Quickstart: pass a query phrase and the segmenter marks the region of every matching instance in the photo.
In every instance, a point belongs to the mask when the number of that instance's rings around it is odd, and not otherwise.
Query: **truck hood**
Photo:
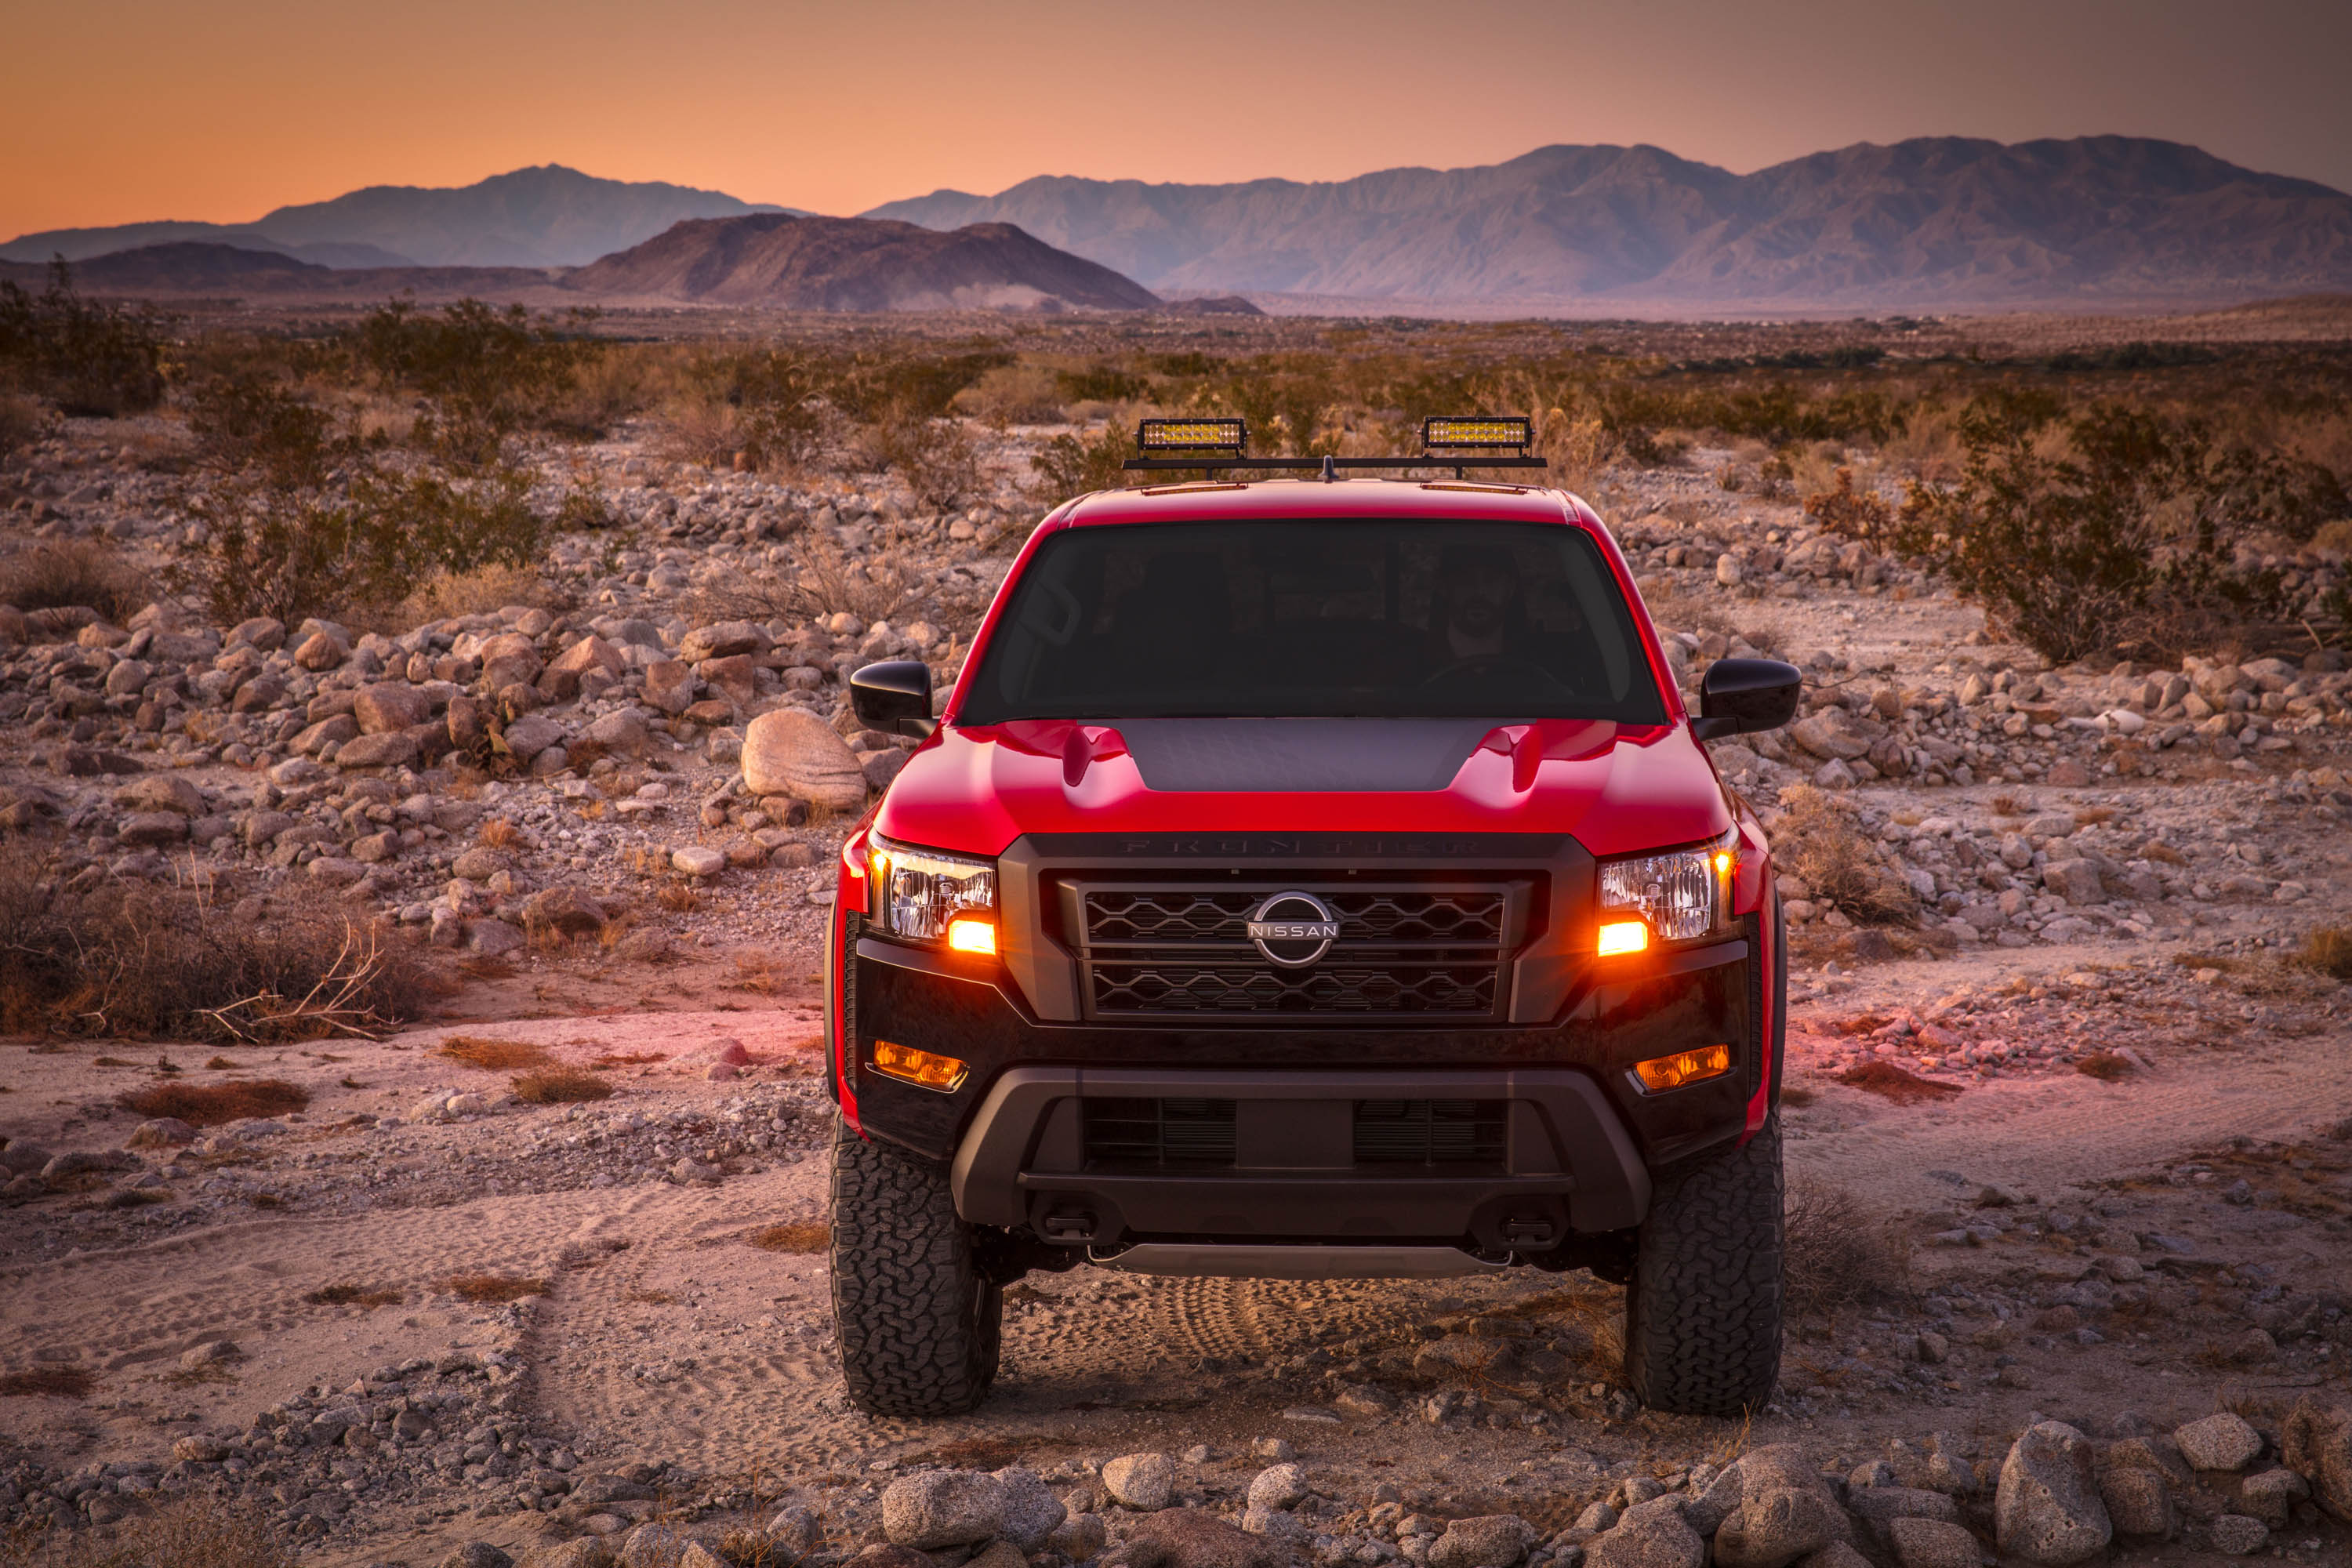
[[[1108,724],[1025,720],[994,726],[944,727],[911,756],[881,804],[875,826],[887,837],[940,849],[994,857],[1023,835],[1046,833],[1323,832],[1569,833],[1595,856],[1627,853],[1713,837],[1732,825],[1729,805],[1707,759],[1685,725],[1622,726],[1607,721],[1315,720],[1156,719]]]

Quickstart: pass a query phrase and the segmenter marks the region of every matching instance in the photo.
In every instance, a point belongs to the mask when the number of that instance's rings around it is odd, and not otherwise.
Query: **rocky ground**
[[[183,1081],[289,1080],[305,1109],[205,1129],[146,1128],[112,1101],[154,1079],[153,1046],[22,1039],[0,1064],[6,1188],[0,1510],[21,1526],[112,1527],[162,1497],[215,1494],[268,1514],[320,1563],[432,1563],[469,1541],[549,1563],[660,1559],[652,1524],[742,1560],[867,1557],[872,1568],[1233,1562],[1288,1549],[1321,1564],[1841,1563],[1974,1563],[1985,1542],[2025,1561],[2191,1563],[2255,1549],[2316,1563],[2352,1554],[2351,1341],[2344,986],[2291,961],[2308,931],[2345,919],[2347,684],[2339,658],[2052,670],[1931,584],[1711,477],[1727,453],[1595,487],[1689,673],[1728,651],[1776,650],[1809,670],[1808,711],[1789,732],[1717,749],[1725,772],[1790,838],[1826,845],[1818,888],[1795,855],[1789,1164],[1821,1237],[1777,1401],[1748,1429],[1639,1413],[1618,1384],[1615,1289],[1583,1275],[1402,1284],[1158,1281],[1095,1269],[1032,1279],[1009,1293],[1005,1378],[982,1413],[925,1426],[847,1411],[828,1346],[814,946],[842,829],[905,753],[847,718],[842,677],[871,658],[925,657],[944,682],[1034,511],[1012,489],[947,516],[886,485],[789,485],[663,462],[635,432],[559,459],[597,482],[625,527],[565,537],[532,601],[404,627],[205,624],[162,604],[112,626],[84,611],[0,612],[0,823],[72,878],[201,885],[256,915],[299,892],[387,922],[452,977],[436,1027],[297,1047],[163,1047]],[[75,421],[11,483],[16,541],[102,534],[147,561],[184,522],[144,462],[169,431]],[[545,1106],[516,1099],[485,1037],[604,1081],[609,1099]],[[844,605],[783,591],[813,563]],[[2341,562],[2282,559],[2318,593]]]

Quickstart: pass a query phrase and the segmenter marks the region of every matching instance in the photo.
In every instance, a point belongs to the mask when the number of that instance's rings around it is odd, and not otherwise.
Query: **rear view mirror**
[[[938,724],[931,712],[932,700],[931,672],[927,664],[913,660],[887,660],[863,667],[851,675],[850,683],[853,710],[862,722],[881,731],[923,739],[933,733]]]
[[[1704,741],[1776,729],[1787,724],[1796,713],[1802,679],[1798,668],[1778,659],[1726,658],[1714,661],[1701,681],[1701,716],[1692,723],[1693,737]]]

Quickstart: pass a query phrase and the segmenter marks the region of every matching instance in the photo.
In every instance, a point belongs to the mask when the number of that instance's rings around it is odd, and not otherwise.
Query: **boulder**
[[[1853,762],[1868,755],[1872,741],[1855,730],[1843,709],[1831,706],[1808,716],[1790,727],[1789,735],[1802,749],[1826,761]]]
[[[2310,1496],[2310,1484],[2294,1471],[2280,1467],[2247,1478],[2241,1487],[2240,1505],[2242,1510],[2274,1529],[2283,1529],[2291,1522],[2293,1504]]]
[[[126,1147],[135,1149],[177,1147],[192,1143],[197,1136],[197,1129],[176,1118],[164,1117],[142,1121],[126,1141]]]
[[[2091,1444],[2079,1431],[2060,1422],[2044,1421],[2026,1430],[2012,1447],[2001,1466],[1995,1500],[1995,1523],[1999,1546],[2003,1552],[2041,1568],[2067,1568],[2101,1553],[2113,1535],[2112,1524],[2093,1479]]]
[[[544,1542],[528,1549],[520,1562],[520,1568],[612,1568],[614,1559],[607,1542],[594,1535],[560,1542]]]
[[[740,759],[748,793],[755,796],[782,795],[795,797],[835,811],[853,811],[864,805],[868,785],[854,752],[833,727],[804,709],[782,708],[751,720],[746,731]]]
[[[1253,1535],[1200,1509],[1170,1509],[1149,1515],[1128,1530],[1122,1545],[1100,1558],[1102,1568],[1284,1568],[1290,1553],[1286,1547],[1265,1537]]]
[[[319,630],[303,640],[294,652],[294,660],[301,668],[311,672],[320,672],[338,667],[349,658],[349,646],[331,633]]]
[[[2322,1405],[2306,1397],[2290,1413],[2282,1429],[2282,1456],[2284,1466],[2305,1479],[2321,1508],[2338,1520],[2352,1521],[2352,1410],[2341,1405]]]
[[[2115,1531],[2121,1535],[2157,1540],[2168,1539],[2178,1526],[2169,1483],[2162,1470],[2137,1466],[2111,1466],[2098,1476],[2099,1493]]]
[[[995,1476],[970,1469],[926,1470],[894,1480],[882,1495],[882,1520],[885,1535],[891,1543],[925,1551],[975,1544],[997,1536],[1003,1529],[1007,1489]]]
[[[1956,1521],[1919,1518],[1894,1520],[1889,1530],[1889,1546],[1898,1568],[1979,1568],[1980,1554],[1978,1540],[1966,1529]]]
[[[2239,1415],[2223,1410],[2177,1428],[2172,1435],[2183,1458],[2196,1470],[2235,1473],[2243,1469],[2261,1455],[2264,1444],[2261,1435]]]
[[[344,769],[396,767],[413,763],[421,756],[417,740],[404,731],[372,734],[363,733],[341,745],[333,758],[337,766]]]
[[[653,1522],[636,1525],[624,1539],[616,1557],[621,1568],[727,1568],[725,1563],[699,1542],[667,1525]]]
[[[143,813],[175,813],[187,818],[205,815],[206,808],[202,792],[191,780],[175,773],[151,773],[140,777],[116,793],[114,799],[119,807]]]
[[[487,1541],[472,1541],[457,1546],[440,1560],[437,1568],[513,1568],[513,1559],[506,1551]],[[314,634],[313,641],[326,634]]]
[[[643,720],[635,712],[625,710],[602,715],[588,726],[583,737],[595,752],[634,758],[644,757],[650,746],[650,735]]]
[[[717,875],[725,868],[728,863],[727,856],[722,850],[705,845],[681,846],[672,852],[670,858],[673,868],[686,875],[698,878],[709,878]]]
[[[159,845],[176,842],[187,837],[189,829],[189,818],[172,812],[141,812],[127,816],[118,826],[118,835],[124,843],[131,845]]]
[[[1707,1543],[1683,1518],[1676,1497],[1667,1496],[1633,1506],[1612,1528],[1586,1543],[1585,1568],[1702,1568],[1707,1560]]]
[[[381,682],[362,687],[353,696],[352,711],[362,734],[379,734],[408,730],[431,719],[431,702],[423,690],[405,682]]]
[[[488,846],[477,845],[459,854],[451,864],[450,870],[453,877],[471,881],[486,881],[499,871],[509,869],[510,865],[509,858],[502,852]]]
[[[649,704],[674,718],[683,713],[695,699],[698,683],[690,667],[678,660],[664,660],[647,666],[645,671],[645,699]]]
[[[1046,1547],[1074,1563],[1084,1563],[1100,1554],[1108,1542],[1107,1527],[1100,1516],[1087,1511],[1069,1515],[1047,1536]]]
[[[534,714],[520,719],[506,727],[501,737],[505,748],[518,762],[528,763],[551,748],[561,746],[568,735],[565,727],[555,720]]]
[[[578,888],[560,885],[532,895],[524,907],[524,921],[526,931],[535,935],[546,931],[565,937],[589,936],[601,931],[607,917],[601,901]]]
[[[1432,1545],[1428,1559],[1429,1568],[1512,1568],[1526,1557],[1528,1548],[1540,1539],[1538,1532],[1516,1515],[1501,1514],[1462,1519],[1452,1521]]]
[[[603,637],[591,634],[567,649],[548,667],[553,671],[576,677],[595,668],[616,678],[624,671],[626,662],[621,654]]]
[[[2223,1514],[2213,1519],[2207,1527],[2209,1538],[2214,1549],[2226,1555],[2245,1556],[2259,1551],[2269,1542],[2269,1529],[2262,1521],[2245,1515]]]
[[[681,659],[690,662],[763,652],[772,642],[762,627],[749,621],[733,621],[689,630],[680,641],[677,654]]]
[[[1295,1507],[1307,1494],[1302,1468],[1295,1463],[1285,1463],[1265,1468],[1254,1478],[1247,1490],[1246,1502],[1249,1507],[1286,1510]]]
[[[1175,1477],[1174,1461],[1165,1453],[1145,1452],[1121,1456],[1104,1464],[1101,1473],[1102,1483],[1114,1500],[1126,1507],[1141,1511],[1154,1511],[1167,1508],[1172,1499]]]
[[[1802,1449],[1792,1445],[1776,1445],[1750,1451],[1738,1464],[1741,1488],[1740,1507],[1725,1519],[1715,1534],[1715,1561],[1722,1568],[1781,1568],[1832,1543],[1850,1540],[1851,1529],[1843,1511]]]
[[[1024,1468],[1010,1467],[992,1473],[1003,1488],[1003,1521],[999,1532],[1002,1538],[1024,1553],[1033,1553],[1044,1549],[1067,1519],[1067,1510],[1035,1473]]]
[[[466,921],[465,928],[466,942],[470,952],[478,956],[499,957],[524,946],[528,939],[523,931],[509,922],[493,918]]]
[[[2042,868],[2044,888],[2064,899],[2070,905],[2085,906],[2105,902],[2105,893],[2097,866],[2084,858],[2051,860]]]

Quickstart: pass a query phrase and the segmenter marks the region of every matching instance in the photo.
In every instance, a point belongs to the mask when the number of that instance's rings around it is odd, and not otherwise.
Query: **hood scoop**
[[[1395,793],[1444,791],[1453,784],[1464,763],[1495,728],[1492,719],[1167,719],[1121,721],[1117,728],[1147,789],[1170,793]]]

